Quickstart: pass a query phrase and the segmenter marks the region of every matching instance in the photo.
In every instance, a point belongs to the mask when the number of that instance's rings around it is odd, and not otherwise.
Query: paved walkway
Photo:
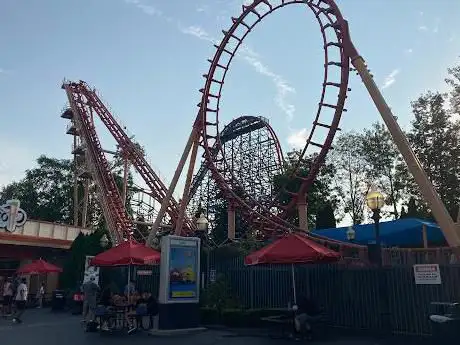
[[[243,336],[225,331],[209,330],[201,333],[184,336],[168,337],[153,337],[143,333],[135,334],[128,336],[102,335],[95,333],[85,333],[80,325],[80,318],[66,313],[52,313],[48,309],[43,310],[27,310],[23,317],[23,323],[19,325],[14,324],[9,320],[0,319],[0,344],[22,344],[45,345],[91,345],[106,344],[110,338],[110,345],[122,344],[139,345],[147,344],[164,345],[178,345],[183,344],[185,338],[188,345],[279,345],[300,344],[294,341],[269,339],[265,337],[257,337]],[[377,341],[353,339],[343,339],[314,343],[320,345],[387,345]]]

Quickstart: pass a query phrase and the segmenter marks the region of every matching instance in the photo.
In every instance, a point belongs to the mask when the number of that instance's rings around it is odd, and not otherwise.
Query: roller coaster
[[[147,161],[145,153],[126,132],[124,127],[116,121],[95,90],[83,81],[65,81],[62,86],[67,95],[69,106],[61,116],[70,120],[67,133],[74,135],[75,184],[82,182],[85,187],[82,200],[76,187],[74,195],[74,221],[85,226],[88,201],[88,187],[94,186],[113,242],[118,243],[134,232],[136,223],[144,223],[149,226],[150,235],[141,234],[148,245],[161,230],[186,236],[197,232],[194,217],[199,213],[205,213],[210,221],[212,230],[218,201],[223,199],[228,210],[228,238],[233,241],[237,234],[235,227],[236,211],[255,230],[264,237],[276,236],[289,231],[303,231],[315,241],[342,249],[346,247],[363,248],[359,246],[337,242],[309,233],[307,223],[307,194],[327,156],[339,127],[340,119],[345,109],[350,71],[356,72],[361,78],[439,224],[450,247],[460,246],[460,238],[455,229],[455,225],[426,175],[373,79],[364,60],[351,41],[348,23],[333,0],[255,0],[251,4],[243,5],[241,15],[231,18],[231,25],[228,30],[223,30],[223,36],[212,59],[209,59],[209,69],[203,76],[205,80],[192,130],[177,168],[168,187]],[[224,83],[232,61],[247,35],[270,14],[289,5],[305,6],[314,14],[322,39],[324,52],[323,79],[318,106],[306,143],[289,178],[298,182],[296,190],[289,189],[287,184],[275,191],[272,185],[273,177],[283,173],[283,156],[279,142],[267,119],[255,116],[242,116],[225,125],[220,118],[220,108]],[[146,208],[137,215],[128,214],[126,204],[126,173],[131,165],[140,176],[145,188],[138,188],[135,193],[146,195],[157,204],[138,202]],[[117,151],[104,150],[96,130],[95,118],[100,120],[117,143]],[[120,189],[115,180],[108,154],[116,155],[122,159],[124,168],[124,187]],[[187,162],[190,156],[183,194],[180,200],[173,196],[179,178]],[[199,146],[204,151],[198,172],[193,176]],[[306,175],[300,173],[301,164],[305,163],[308,149],[310,167]],[[298,224],[291,223],[288,216],[294,212],[298,213]],[[290,197],[287,203],[279,202],[281,193],[287,193]]]

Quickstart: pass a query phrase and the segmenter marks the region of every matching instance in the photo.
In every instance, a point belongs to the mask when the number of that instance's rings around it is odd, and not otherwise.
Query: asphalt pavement
[[[16,344],[51,345],[89,345],[106,344],[109,340],[111,345],[121,344],[140,345],[146,344],[165,345],[179,345],[185,342],[189,345],[281,345],[296,344],[297,342],[290,340],[277,340],[259,336],[255,337],[243,332],[235,332],[224,330],[208,330],[194,334],[156,337],[142,332],[130,335],[116,335],[112,334],[104,335],[97,333],[85,333],[80,323],[80,317],[71,315],[67,313],[53,313],[48,309],[36,309],[25,311],[22,324],[13,324],[10,320],[0,319],[0,343],[5,345]],[[372,340],[346,338],[324,341],[315,341],[314,343],[320,345],[383,345],[388,343]]]

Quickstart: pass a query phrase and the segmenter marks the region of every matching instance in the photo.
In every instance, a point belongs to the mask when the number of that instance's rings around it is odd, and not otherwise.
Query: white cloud
[[[199,39],[211,42],[212,43],[216,43],[216,40],[211,37],[205,30],[198,26],[189,26],[184,28],[180,27],[180,31],[184,34],[193,36]]]
[[[399,74],[400,70],[398,69],[394,69],[390,74],[385,77],[383,85],[380,87],[383,89],[385,89],[389,87],[395,83],[396,79],[395,79],[398,74]]]
[[[242,45],[239,49],[237,56],[241,58],[254,68],[258,73],[267,77],[270,78],[275,85],[277,92],[274,100],[279,109],[281,109],[286,116],[288,121],[290,121],[294,118],[295,106],[287,101],[288,94],[295,93],[295,88],[289,85],[289,83],[281,76],[272,71],[272,70],[261,62],[259,58],[259,54],[246,45]],[[217,39],[212,38],[204,29],[198,26],[190,26],[185,28],[181,27],[180,29],[182,33],[194,36],[194,37],[217,44],[219,43]]]
[[[422,25],[418,27],[418,30],[423,31],[428,31],[428,27],[424,25]]]
[[[451,34],[448,39],[448,42],[453,42],[454,41],[456,37],[455,34]]]
[[[413,53],[413,49],[412,48],[409,48],[405,49],[404,53],[406,54],[410,54]]]
[[[293,148],[298,149],[303,149],[305,146],[307,139],[308,134],[306,128],[299,129],[301,130],[291,132],[287,139],[288,144]]]
[[[200,12],[198,13],[204,12],[208,12],[209,8],[209,6],[207,5],[201,5],[197,7],[196,8],[196,12]]]
[[[295,88],[290,85],[281,75],[277,74],[261,62],[259,54],[246,45],[242,44],[238,50],[237,57],[242,59],[251,66],[253,67],[256,72],[269,78],[275,86],[277,91],[274,100],[275,103],[281,111],[285,114],[288,121],[293,119],[295,110],[295,106],[287,101],[287,96],[290,94],[295,93]],[[201,27],[196,25],[185,27],[181,24],[179,20],[165,16],[163,12],[149,5],[145,5],[139,0],[125,0],[126,3],[134,5],[140,9],[146,14],[162,18],[170,22],[174,22],[182,33],[215,44],[219,44],[219,40],[214,38],[205,30]],[[248,0],[243,3],[248,4],[253,1]]]

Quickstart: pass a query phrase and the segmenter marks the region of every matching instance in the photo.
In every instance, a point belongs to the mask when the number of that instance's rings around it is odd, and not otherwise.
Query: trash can
[[[73,315],[77,315],[82,314],[83,310],[83,308],[84,294],[78,291],[74,293],[72,299],[72,313]]]
[[[52,294],[51,306],[51,310],[54,311],[60,311],[64,310],[66,302],[65,298],[65,294],[63,290],[54,290]]]
[[[454,303],[432,302],[431,307],[433,311],[429,317],[432,328],[433,341],[442,341],[442,344],[447,344],[447,342],[457,342],[460,336],[460,303]]]

